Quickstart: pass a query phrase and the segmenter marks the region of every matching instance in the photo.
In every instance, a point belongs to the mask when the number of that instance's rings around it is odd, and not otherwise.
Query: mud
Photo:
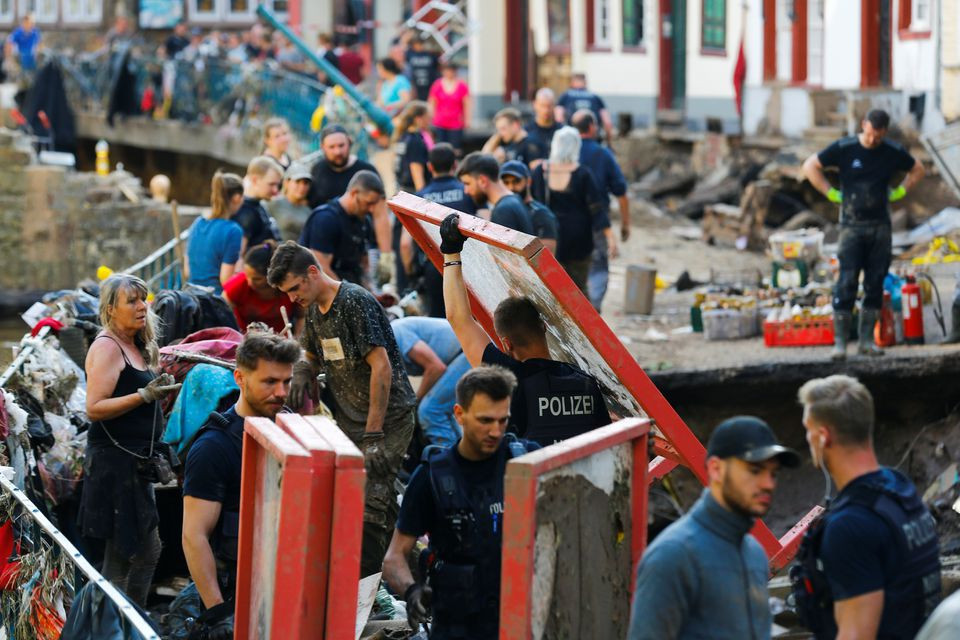
[[[534,599],[540,602],[549,602],[549,610],[543,620],[542,633],[533,636],[553,639],[576,638],[609,638],[626,637],[629,618],[630,568],[630,522],[629,487],[618,479],[610,493],[606,493],[581,476],[560,476],[542,481],[538,489],[537,518],[538,525],[537,566],[538,582],[548,588],[552,581],[552,591]]]

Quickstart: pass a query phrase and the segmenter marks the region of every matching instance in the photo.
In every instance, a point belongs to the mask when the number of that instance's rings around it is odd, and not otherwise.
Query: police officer
[[[462,260],[461,252],[466,238],[459,232],[459,214],[450,214],[440,226],[441,248],[444,261],[444,296],[448,319],[471,365],[494,364],[512,370],[519,382],[511,404],[511,428],[520,436],[546,446],[611,422],[601,390],[596,380],[571,364],[550,359],[543,319],[531,300],[524,297],[509,297],[500,302],[494,312],[494,328],[506,352],[496,348],[472,314],[461,268]]]
[[[368,219],[370,212],[384,201],[385,194],[383,184],[378,175],[368,171],[359,171],[351,180],[344,194],[315,209],[307,220],[301,233],[299,243],[311,250],[324,270],[334,278],[369,287],[366,278]]]
[[[430,637],[436,640],[467,639],[479,640],[496,639],[499,633],[500,572],[505,468],[509,459],[538,448],[536,444],[517,440],[506,432],[510,414],[510,399],[517,382],[513,373],[499,367],[481,367],[467,372],[457,384],[454,413],[463,435],[454,446],[427,448],[423,461],[412,476],[403,498],[396,529],[383,563],[383,577],[395,592],[404,594],[409,624],[415,630],[433,613]],[[417,538],[429,532],[431,546],[422,553],[420,582],[414,579],[407,562]]]
[[[829,504],[824,516],[809,528],[790,574],[797,611],[804,623],[820,638],[913,638],[940,599],[939,547],[935,520],[922,503],[910,481],[897,470],[879,466],[873,447],[874,406],[871,394],[858,380],[842,374],[808,381],[799,391],[806,437],[814,465],[827,471],[840,492]]]
[[[266,332],[252,332],[247,334],[237,350],[234,377],[240,390],[238,401],[223,414],[213,413],[195,437],[187,453],[183,484],[183,519],[182,544],[191,577],[204,607],[210,609],[228,601],[223,607],[228,615],[233,611],[233,594],[236,578],[237,547],[240,505],[243,424],[246,417],[264,417],[272,419],[280,412],[288,393],[294,364],[300,359],[301,349],[297,342]]]
[[[558,100],[555,109],[555,117],[558,122],[568,123],[576,111],[583,109],[588,109],[592,111],[597,122],[601,124],[608,144],[613,139],[613,124],[608,110],[602,98],[587,89],[587,79],[585,73],[574,73],[571,77],[569,89],[562,93]]]
[[[529,168],[520,161],[514,160],[503,163],[500,168],[500,180],[507,188],[522,199],[528,210],[534,233],[552,253],[556,252],[558,233],[558,224],[555,214],[544,204],[534,199],[530,191],[531,174]]]
[[[476,214],[476,206],[472,198],[466,194],[463,183],[453,175],[456,165],[456,152],[449,143],[439,143],[428,153],[428,168],[433,177],[432,181],[417,194],[426,199],[465,213]],[[445,318],[442,288],[442,276],[405,229],[401,241],[400,252],[405,264],[409,264],[408,271],[412,279],[421,281],[417,292],[422,294],[427,315],[434,318]]]
[[[858,352],[862,355],[878,356],[884,353],[873,342],[874,328],[882,305],[883,283],[891,261],[891,223],[888,203],[900,200],[924,175],[923,166],[900,145],[885,138],[889,125],[889,115],[883,110],[873,109],[862,122],[862,131],[856,136],[844,138],[808,158],[803,165],[804,174],[811,184],[831,201],[841,205],[839,249],[840,272],[833,299],[835,334],[835,345],[831,358],[838,360],[846,359],[846,348],[852,322],[852,312],[857,293],[860,274],[863,270],[864,299],[860,315]],[[837,167],[841,189],[833,188],[822,172],[825,167]],[[891,189],[891,181],[896,173],[909,172],[901,185]]]

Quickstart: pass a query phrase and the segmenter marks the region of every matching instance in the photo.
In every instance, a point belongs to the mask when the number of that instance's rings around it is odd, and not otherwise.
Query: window
[[[29,13],[33,13],[36,24],[49,24],[56,23],[58,19],[58,13],[57,0],[20,0],[20,14],[21,18]]]
[[[638,48],[643,46],[644,40],[644,35],[643,8],[644,0],[623,0],[623,16],[622,20],[623,28],[623,46],[626,48]]]
[[[593,16],[592,45],[599,48],[610,48],[610,4],[609,0],[593,0]]]
[[[931,20],[933,0],[900,0],[899,9],[899,33],[901,38],[906,39],[929,36],[931,29]]]
[[[551,53],[569,52],[570,47],[570,28],[568,6],[568,0],[547,0],[547,6],[548,24],[550,49]]]
[[[811,0],[808,5],[807,24],[807,80],[808,84],[817,86],[822,84],[823,80],[824,18],[824,0]]]
[[[227,19],[232,22],[252,22],[255,18],[255,3],[251,0],[227,0]]]
[[[63,15],[65,23],[100,23],[102,20],[102,2],[98,0],[63,0]]]
[[[0,0],[0,22],[7,23],[12,23],[14,20],[14,5],[13,7],[14,0]]]
[[[189,20],[196,22],[204,22],[253,23],[256,19],[256,9],[261,4],[275,14],[281,21],[287,20],[290,0],[188,0]]]
[[[725,37],[726,33],[726,0],[703,0],[702,5],[702,48],[709,50],[721,50],[725,51],[726,47]]]
[[[931,4],[932,0],[912,0],[912,12],[910,28],[915,31],[925,31],[930,30],[931,20]]]

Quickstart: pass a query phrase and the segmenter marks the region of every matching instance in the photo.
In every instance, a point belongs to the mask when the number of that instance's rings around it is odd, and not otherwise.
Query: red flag
[[[742,117],[743,97],[743,87],[746,75],[746,61],[744,47],[744,40],[742,35],[737,58],[733,74],[733,81],[735,92],[735,98],[738,115]]]

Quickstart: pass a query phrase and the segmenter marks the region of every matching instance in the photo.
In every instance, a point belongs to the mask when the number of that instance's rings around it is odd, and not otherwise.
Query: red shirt
[[[338,66],[341,73],[354,84],[360,84],[363,79],[363,75],[364,59],[358,54],[348,49],[344,49],[338,56]]]
[[[245,274],[241,272],[234,275],[223,285],[223,291],[231,303],[240,330],[244,332],[250,322],[263,322],[279,333],[285,328],[280,309],[285,307],[292,322],[294,306],[287,295],[281,294],[274,298],[268,299],[263,299],[249,286]]]

